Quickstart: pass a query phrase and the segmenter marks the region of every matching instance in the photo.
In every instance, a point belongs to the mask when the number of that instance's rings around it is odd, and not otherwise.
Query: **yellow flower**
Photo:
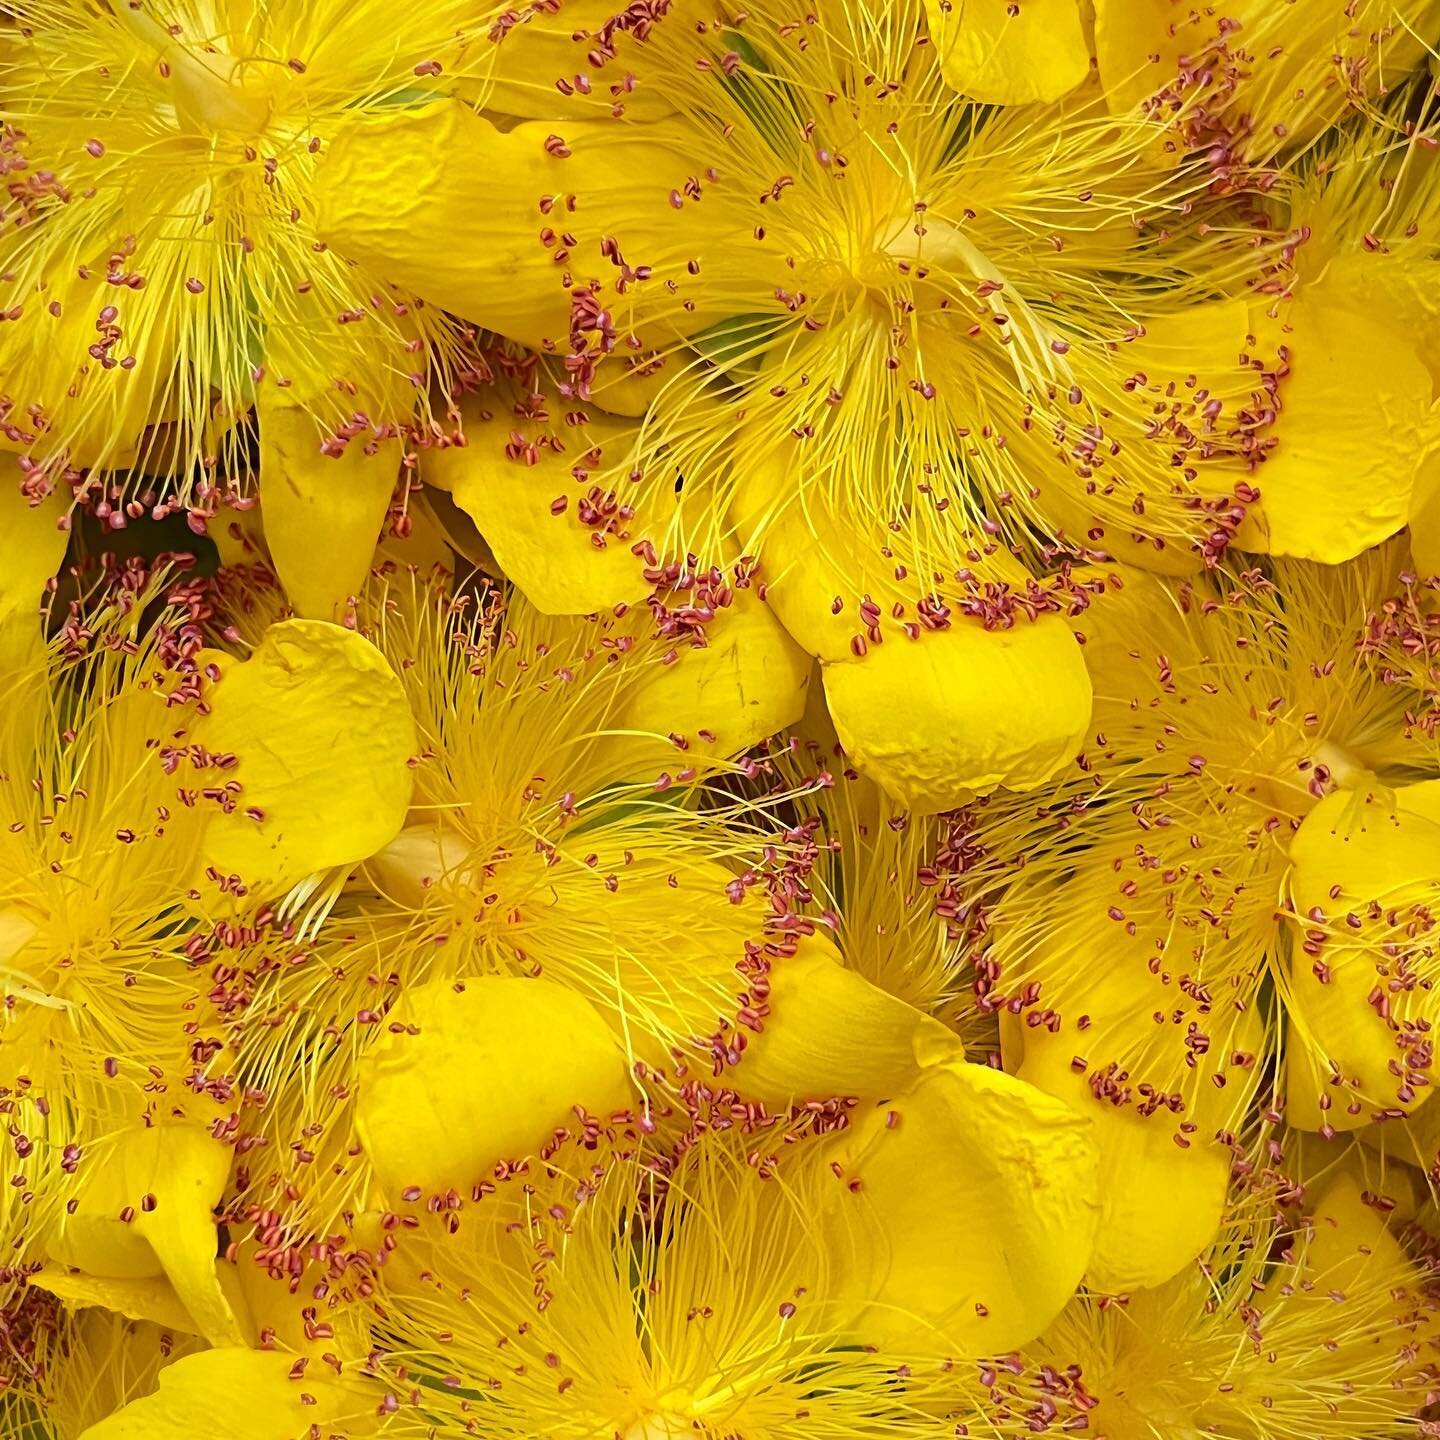
[[[183,590],[152,620],[161,584],[141,582],[76,608],[50,644],[10,677],[11,697],[0,727],[0,982],[0,1081],[18,1166],[0,1200],[7,1283],[45,1261],[107,1282],[168,1283],[201,1334],[238,1344],[234,1317],[215,1273],[216,1231],[212,1211],[227,1188],[237,1095],[205,1074],[220,1042],[197,1022],[208,988],[195,962],[227,944],[292,887],[361,860],[399,831],[409,793],[413,731],[398,682],[371,647],[349,632],[321,622],[293,621],[272,626],[246,661],[199,648],[199,598]]]
[[[1273,571],[1169,583],[1134,571],[1087,614],[1087,651],[1098,694],[1096,733],[1071,775],[1043,805],[977,810],[969,842],[990,857],[976,868],[970,897],[989,929],[981,960],[981,992],[1000,1013],[1006,1066],[1091,1114],[1116,1183],[1107,1193],[1107,1222],[1089,1274],[1095,1287],[1117,1290],[1164,1281],[1203,1249],[1219,1225],[1234,1139],[1276,1056],[1284,1056],[1284,1107],[1292,1124],[1347,1130],[1428,1099],[1429,975],[1434,964],[1426,908],[1434,884],[1423,811],[1432,785],[1409,783],[1440,772],[1436,738],[1409,723],[1415,695],[1362,642],[1405,557],[1394,544],[1336,569],[1277,562]]]
[[[630,1158],[604,1173],[532,1175],[501,1182],[484,1203],[390,1228],[381,1257],[379,1303],[395,1354],[389,1362],[393,1434],[460,1435],[473,1415],[495,1436],[688,1435],[935,1433],[967,1420],[998,1434],[1023,1433],[1022,1402],[1035,1377],[996,1379],[987,1395],[975,1360],[1034,1335],[1063,1303],[1063,1278],[1046,1270],[1072,1266],[1064,1245],[1085,1242],[1085,1176],[1073,1168],[1075,1153],[1051,1149],[1046,1177],[1064,1197],[1064,1214],[1019,1204],[1027,1174],[1003,1130],[989,1131],[983,1112],[961,1103],[952,1115],[919,1092],[897,1098],[837,1134],[797,1138],[777,1129],[712,1129],[658,1171]],[[951,1246],[957,1227],[986,1243]]]
[[[967,1065],[955,1033],[839,964],[833,948],[783,901],[790,848],[765,813],[730,801],[717,781],[737,768],[722,758],[799,716],[804,664],[783,684],[790,642],[744,589],[711,584],[605,620],[548,620],[517,600],[470,615],[447,594],[399,578],[378,593],[366,624],[408,688],[421,742],[412,825],[365,866],[369,885],[344,896],[313,944],[288,943],[284,932],[259,937],[221,995],[229,1064],[252,1097],[240,1143],[248,1156],[233,1207],[253,1221],[275,1256],[348,1232],[362,1213],[405,1213],[485,1204],[499,1176],[580,1145],[601,1164],[645,1133],[676,1134],[697,1094],[731,1095],[742,1114],[858,1115],[834,1160],[860,1165],[876,1144],[952,1154],[951,1192],[896,1192],[878,1207],[901,1214],[934,1202],[939,1215],[967,1205],[976,1176],[1025,1174],[1004,1206],[1021,1224],[1065,1232],[1063,1263],[1037,1241],[1003,1263],[1032,1277],[986,1299],[1001,1336],[1037,1307],[1062,1303],[1084,1265],[1095,1216],[1087,1127],[1066,1107],[983,1066]],[[918,1107],[903,1140],[882,1141],[883,1102],[908,1094]],[[905,1284],[933,1286],[927,1305],[953,1309],[945,1271],[932,1262]],[[676,729],[656,735],[650,715]]]
[[[1081,598],[1046,570],[1054,534],[1188,569],[1227,538],[1268,399],[1244,287],[1262,251],[1222,201],[1206,227],[1208,170],[1151,162],[1154,126],[1073,109],[1000,111],[956,100],[940,73],[918,0],[807,9],[767,0],[728,27],[656,22],[645,43],[676,113],[652,124],[601,118],[497,125],[456,101],[414,114],[360,118],[335,139],[317,176],[322,235],[381,274],[543,356],[516,396],[508,381],[461,406],[475,444],[421,454],[421,469],[455,494],[538,605],[557,611],[625,597],[627,546],[649,541],[662,564],[758,554],[769,601],[797,641],[820,659],[834,723],[856,764],[913,809],[935,811],[995,786],[1037,787],[1071,756],[1088,718],[1090,694],[1069,621]],[[589,490],[597,528],[618,514],[598,557],[577,524],[577,485]],[[483,264],[443,239],[473,229],[488,236]],[[387,183],[400,207],[378,210],[362,198]]]
[[[253,492],[246,441],[258,429],[267,536],[279,567],[301,612],[329,618],[333,605],[361,587],[402,460],[399,436],[456,350],[451,322],[324,247],[314,229],[313,179],[324,149],[347,113],[406,114],[448,92],[462,76],[481,84],[498,58],[489,30],[501,7],[432,0],[411,8],[398,32],[385,5],[328,3],[296,9],[248,3],[216,10],[176,0],[109,5],[20,1],[9,7],[0,55],[5,171],[10,178],[0,248],[1,368],[0,447],[20,454],[32,496],[69,480],[116,526],[180,505],[211,515],[220,500]]]
[[[1160,1287],[1117,1300],[1081,1295],[1039,1342],[1021,1353],[1031,1367],[1047,1364],[1073,1377],[1073,1396],[1087,1413],[1088,1432],[1118,1440],[1263,1440],[1283,1436],[1323,1435],[1328,1440],[1380,1440],[1423,1433],[1415,1424],[1432,1400],[1437,1376],[1437,1296],[1431,1263],[1423,1248],[1389,1231],[1383,1206],[1346,1168],[1333,1168],[1307,1189],[1304,1216],[1284,1214],[1256,1194],[1245,1198],[1198,1263]]]
[[[1256,324],[1282,349],[1276,392],[1278,413],[1270,433],[1275,443],[1255,477],[1259,492],[1235,538],[1242,548],[1333,563],[1352,558],[1416,520],[1416,559],[1425,571],[1436,567],[1426,550],[1424,513],[1440,485],[1440,369],[1434,360],[1440,313],[1432,295],[1440,268],[1433,257],[1440,226],[1440,194],[1433,182],[1434,127],[1402,137],[1386,119],[1316,148],[1312,159],[1294,175],[1274,213],[1294,241],[1285,293]]]
[[[597,1117],[634,1104],[665,1077],[731,1063],[765,1012],[766,874],[784,859],[774,824],[723,795],[717,780],[739,770],[728,760],[800,714],[810,666],[750,590],[714,575],[649,606],[597,619],[553,619],[484,591],[475,611],[446,584],[397,575],[381,580],[361,619],[405,687],[420,750],[408,824],[370,859],[317,938],[280,927],[257,936],[243,975],[226,980],[217,993],[240,1079],[262,1097],[251,1122],[269,1142],[255,1157],[250,1201],[287,1214],[293,1234],[324,1232],[340,1208],[366,1204],[372,1169],[382,1191],[467,1189],[497,1161],[539,1147],[579,1102]],[[454,1110],[448,1099],[431,1120],[420,1101],[441,1102],[447,1066],[458,1075],[510,1074],[505,1086],[476,1082],[463,1152],[453,1150]],[[484,1026],[485,1043],[459,1017],[493,1010],[511,1020]],[[391,1025],[425,1030],[413,1044]],[[370,1143],[352,1154],[356,1123]]]

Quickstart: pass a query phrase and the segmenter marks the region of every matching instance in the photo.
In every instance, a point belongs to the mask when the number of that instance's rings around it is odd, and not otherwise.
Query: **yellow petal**
[[[677,1049],[710,1058],[713,1037],[734,1022],[744,987],[740,966],[764,937],[770,909],[760,887],[737,887],[736,871],[716,857],[713,827],[661,797],[651,805],[632,801],[622,814],[606,816],[551,854],[513,853],[496,865],[491,841],[477,844],[450,825],[411,826],[366,865],[366,873],[389,901],[468,924],[488,907],[506,906],[495,917],[513,930],[528,962],[541,965],[546,979],[585,997],[605,1019],[626,1056],[660,1072],[670,1069]]]
[[[368,1344],[368,1324],[363,1300],[325,1283],[325,1261],[309,1255],[298,1272],[277,1276],[255,1259],[259,1242],[249,1237],[235,1245],[233,1262],[221,1261],[221,1277],[238,1315],[242,1315],[249,1344],[320,1357],[327,1352],[344,1356],[363,1353]],[[383,1240],[383,1230],[367,1242],[376,1246]],[[352,1233],[356,1244],[367,1244]]]
[[[981,103],[1002,104],[1057,100],[1078,86],[1090,72],[1090,49],[1076,0],[933,0],[925,0],[932,41],[938,48],[945,78],[961,93]]]
[[[0,480],[0,500],[0,672],[12,677],[32,668],[42,649],[43,638],[40,611],[46,585],[63,563],[68,541],[68,532],[57,527],[68,509],[69,489],[63,485],[35,507],[18,490],[18,470],[10,476]],[[0,472],[10,468],[0,463]]]
[[[1421,479],[1412,498],[1409,520],[1411,549],[1416,570],[1421,581],[1440,577],[1440,470],[1427,472]]]
[[[265,564],[268,557],[258,505],[242,510],[224,509],[208,523],[207,536],[215,545],[219,562],[222,567]]]
[[[1039,1334],[1068,1301],[1086,1268],[1100,1215],[1099,1161],[1086,1124],[1069,1106],[988,1067],[949,1062],[925,1070],[910,1089],[853,1116],[851,1126],[823,1140],[822,1161],[839,1169],[822,1191],[819,1212],[837,1255],[856,1254],[839,1281],[862,1309],[856,1330],[875,1341],[901,1336],[921,1344],[932,1334],[955,1353],[974,1356],[1004,1353]]]
[[[1214,36],[1214,27],[1203,13],[1174,5],[1170,0],[1094,0],[1094,38],[1096,62],[1110,111],[1115,114],[1136,107],[1158,91],[1173,84],[1179,74],[1181,55],[1198,51]]]
[[[1096,695],[1127,698],[1135,692],[1139,648],[1147,625],[1163,624],[1167,656],[1176,666],[1202,663],[1202,648],[1184,625],[1184,617],[1176,600],[1176,588],[1152,570],[1123,565],[1109,564],[1077,567],[1073,576],[1080,584],[1103,587],[1075,623],[1076,633],[1083,637],[1084,658]]]
[[[616,731],[645,730],[683,737],[691,754],[736,755],[796,721],[803,714],[812,667],[811,658],[794,643],[754,586],[722,586],[713,608],[713,617],[703,624],[703,637],[680,634],[671,648],[675,659],[639,669],[609,727]],[[683,592],[665,597],[674,609],[705,602],[704,596]]]
[[[1365,314],[1345,308],[1327,286],[1309,289],[1289,313],[1288,372],[1279,383],[1280,412],[1271,432],[1277,444],[1253,478],[1262,498],[1249,514],[1237,540],[1245,548],[1336,564],[1351,558],[1397,532],[1408,521],[1414,489],[1440,465],[1440,418],[1435,411],[1430,373],[1403,332]]]
[[[415,359],[405,349],[405,319],[398,331],[380,330],[372,316],[345,325],[325,311],[316,291],[289,298],[284,316],[274,316],[265,338],[265,367],[256,391],[256,414],[259,426],[261,511],[267,547],[291,602],[300,615],[325,619],[343,618],[344,603],[363,589],[400,468],[402,446],[396,432],[412,415],[416,390],[407,373]]]
[[[1286,1170],[1313,1190],[1313,1180],[1329,1181],[1340,1174],[1350,1178],[1383,1207],[1389,1226],[1424,1223],[1433,1200],[1415,1148],[1409,1143],[1417,1128],[1405,1121],[1367,1127],[1355,1133],[1352,1143],[1325,1139],[1307,1131],[1292,1130],[1288,1138]],[[1430,1112],[1421,1111],[1421,1124]]]
[[[534,1155],[561,1126],[577,1127],[576,1106],[601,1119],[631,1103],[627,1063],[607,1023],[584,998],[546,980],[488,976],[455,985],[438,981],[411,989],[391,1013],[387,1033],[359,1064],[356,1127],[379,1182],[392,1202],[414,1186],[424,1195],[466,1190],[489,1175],[496,1163]]]
[[[421,498],[433,517],[447,547],[467,563],[461,570],[472,569],[482,575],[497,579],[503,579],[503,573],[490,547],[470,517],[458,507],[449,493],[438,486],[425,486]]]
[[[197,1326],[169,1279],[163,1276],[135,1277],[114,1277],[96,1276],[77,1270],[48,1265],[32,1277],[31,1283],[54,1295],[71,1308],[99,1307],[116,1312],[130,1319],[149,1321],[182,1334],[197,1334]]]
[[[258,407],[260,434],[262,519],[267,547],[291,604],[299,615],[323,619],[343,618],[346,601],[362,593],[397,479],[402,449],[397,439],[374,440],[370,433],[355,436],[334,457],[321,452],[329,431],[306,406],[291,401],[289,392],[262,385]]]
[[[197,1330],[216,1344],[242,1344],[241,1330],[216,1274],[217,1230],[212,1210],[220,1201],[229,1173],[233,1151],[199,1125],[175,1124],[123,1132],[111,1146],[96,1152],[89,1160],[75,1210],[61,1217],[48,1243],[52,1260],[99,1278],[136,1281],[167,1277]]]
[[[1214,66],[1217,43],[1223,43],[1225,56],[1246,56],[1246,64],[1227,67],[1224,84],[1215,84],[1213,98],[1192,80],[1203,64],[1192,64],[1191,91],[1207,94],[1199,113],[1220,131],[1230,130],[1238,155],[1258,162],[1283,149],[1304,146],[1357,105],[1357,93],[1374,101],[1403,83],[1407,71],[1420,60],[1437,17],[1434,0],[1317,0],[1299,10],[1279,10],[1267,0],[1234,0],[1222,10],[1164,0],[1095,0],[1095,54],[1112,113],[1134,107],[1181,76],[1185,56]]]
[[[0,623],[8,623],[11,615],[32,616],[39,610],[46,584],[60,567],[68,545],[68,531],[58,527],[68,510],[69,491],[63,484],[36,506],[18,491],[19,471],[6,464],[0,470],[6,472],[0,483]],[[38,619],[32,625],[38,634]]]
[[[739,1092],[778,1111],[797,1101],[843,1096],[879,1098],[910,1087],[922,1067],[948,1060],[963,1060],[963,1043],[946,1027],[843,966],[832,941],[820,933],[798,938],[795,954],[776,958],[770,975],[769,1012],[759,1033],[749,1037],[740,1065],[726,1076]]]
[[[532,952],[550,978],[585,996],[606,1019],[628,1060],[642,1062],[656,1073],[670,1070],[677,1050],[710,1057],[712,1037],[734,1021],[744,983],[738,968],[764,935],[769,906],[755,889],[737,897],[735,872],[703,848],[711,843],[704,822],[690,830],[672,808],[663,825],[653,818],[650,827],[599,825],[574,846],[562,849],[558,865],[543,868],[550,901],[532,923]]]
[[[1408,1376],[1418,1387],[1425,1384],[1427,1356],[1436,1334],[1437,1317],[1426,1296],[1428,1276],[1424,1259],[1401,1244],[1351,1168],[1331,1170],[1316,1187],[1310,1207],[1310,1230],[1303,1247],[1307,1284],[1300,1292],[1302,1303],[1331,1309],[1339,1296],[1367,1305],[1372,1323],[1339,1329],[1328,1348],[1345,1374],[1368,1358],[1397,1372]]]
[[[1177,1142],[1177,1121],[1165,1110],[1145,1117],[1132,1108],[1118,1108],[1089,1094],[1086,1074],[1073,1072],[1069,1058],[1084,1039],[1071,1033],[1063,1046],[1033,1032],[1026,1035],[1023,1062],[1013,1065],[1017,1076],[1069,1100],[1090,1122],[1104,1177],[1103,1214],[1085,1276],[1089,1286],[1115,1294],[1160,1285],[1190,1264],[1213,1242],[1222,1221],[1231,1166],[1229,1153],[1204,1134],[1205,1117],[1199,1117],[1196,1133],[1183,1146]],[[1014,1064],[1015,1048],[1006,1041],[1006,1066]],[[1137,1013],[1136,1022],[1152,1023],[1148,1014]]]
[[[611,121],[527,122],[503,131],[462,103],[449,101],[360,120],[334,137],[316,174],[317,231],[332,247],[430,302],[533,349],[571,352],[572,292],[565,283],[568,262],[608,277],[620,274],[600,250],[606,236],[622,236],[625,249],[652,268],[652,277],[619,297],[605,293],[624,345],[649,296],[684,333],[692,333],[730,312],[689,277],[688,264],[721,266],[754,245],[747,208],[726,203],[723,175],[697,202],[683,197],[698,160],[664,124],[620,126]],[[453,237],[473,234],[486,237],[482,261]],[[671,283],[695,299],[694,310],[680,310]]]
[[[765,582],[767,602],[797,643],[824,662],[842,662],[850,659],[853,638],[864,630],[856,611],[864,598],[884,609],[901,595],[880,563],[877,546],[870,546],[858,527],[845,524],[842,517],[809,510],[810,494],[790,495],[778,467],[746,466],[750,503],[737,507],[737,530],[745,552],[761,554],[760,578]]]
[[[1406,978],[1423,970],[1434,947],[1427,926],[1440,891],[1440,781],[1427,781],[1388,792],[1340,790],[1324,798],[1304,819],[1291,845],[1290,895],[1295,908],[1286,999],[1290,1030],[1287,1048],[1287,1116],[1292,1124],[1348,1130],[1369,1124],[1382,1111],[1406,1114],[1430,1098],[1432,1030],[1440,1011],[1425,989]],[[1303,943],[1321,935],[1317,954],[1306,953]]]
[[[410,490],[406,503],[405,522],[402,533],[388,535],[382,540],[377,553],[377,563],[392,563],[397,567],[411,569],[422,578],[442,573],[452,584],[456,567],[455,551],[423,487]]]
[[[49,458],[65,456],[71,465],[121,468],[142,450],[145,428],[166,419],[166,399],[174,367],[178,306],[162,285],[136,289],[108,283],[105,250],[55,276],[33,277],[33,258],[16,256],[13,249],[0,262],[7,275],[13,265],[35,283],[33,293],[7,292],[21,302],[22,318],[5,325],[0,338],[0,369],[9,403],[0,419],[0,449]],[[110,363],[97,363],[93,350],[105,344]]]
[[[1011,629],[989,631],[962,617],[947,630],[923,634],[915,642],[893,635],[860,659],[823,666],[826,700],[842,743],[856,767],[917,813],[936,813],[1001,786],[1022,791],[1042,784],[1077,753],[1091,716],[1091,689],[1083,656],[1067,618],[1048,617],[1032,622],[1021,617]]]
[[[639,600],[653,587],[644,577],[645,563],[631,548],[648,536],[633,514],[632,447],[636,425],[588,407],[585,424],[571,423],[580,408],[548,391],[502,383],[480,395],[467,396],[460,407],[466,444],[424,452],[421,469],[426,482],[447,491],[481,531],[504,571],[538,609],[547,614],[583,614]],[[664,538],[661,518],[657,538]]]
[[[291,1376],[297,1360],[292,1355],[235,1348],[222,1348],[184,1357],[160,1371],[158,1391],[130,1403],[84,1431],[77,1440],[197,1440],[295,1440],[312,1434],[311,1426],[327,1427],[337,1414],[357,1407],[317,1363],[297,1378]],[[371,1421],[341,1433],[359,1435],[374,1432]]]
[[[214,772],[214,783],[239,782],[234,811],[215,815],[206,830],[205,857],[217,869],[273,893],[320,869],[358,861],[381,849],[402,828],[411,792],[410,758],[416,747],[413,724],[402,686],[377,649],[352,631],[321,621],[295,619],[271,626],[249,660],[218,659],[221,674],[207,695],[212,711],[195,726],[195,738],[212,751],[237,756],[234,768]]]
[[[1103,1217],[1085,1278],[1089,1288],[1116,1294],[1163,1284],[1191,1264],[1211,1245],[1222,1224],[1231,1170],[1230,1154],[1214,1145],[1194,1142],[1188,1150],[1177,1146],[1173,1125],[1153,1124],[1134,1114],[1095,1104],[1084,1111],[1094,1121],[1094,1137],[1101,1156],[1102,1173],[1109,1178],[1104,1195]]]
[[[1086,394],[1100,397],[1104,422],[1097,421],[1097,454],[1083,467],[1057,465],[1053,427],[1038,424],[1016,430],[1006,440],[1033,475],[1034,506],[1058,535],[1087,550],[1105,552],[1121,562],[1170,575],[1190,575],[1205,567],[1205,549],[1219,527],[1215,512],[1198,508],[1197,502],[1228,502],[1220,513],[1231,508],[1236,490],[1253,479],[1240,416],[1255,408],[1255,392],[1263,385],[1254,365],[1259,349],[1248,303],[1241,300],[1218,300],[1147,317],[1143,331],[1101,356],[1077,346],[1069,363],[1075,380]],[[1184,468],[1177,470],[1178,436],[1192,437]]]

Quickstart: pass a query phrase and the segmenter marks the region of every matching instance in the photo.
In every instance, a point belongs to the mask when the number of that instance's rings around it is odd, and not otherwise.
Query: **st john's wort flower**
[[[269,627],[247,658],[200,649],[200,618],[184,598],[153,616],[161,588],[142,579],[75,609],[48,645],[30,645],[0,725],[0,972],[6,1001],[0,1013],[0,1086],[14,1158],[0,1206],[7,1281],[79,1272],[95,1279],[167,1280],[203,1335],[233,1341],[236,1323],[215,1274],[217,1235],[211,1210],[227,1187],[238,1096],[204,1074],[220,1043],[201,1022],[205,985],[196,964],[217,937],[242,929],[309,876],[356,863],[395,837],[409,797],[413,729],[400,684],[378,653],[348,631],[322,622],[288,621]]]
[[[976,790],[1040,785],[1069,757],[1085,728],[1091,696],[1070,623],[1078,600],[1052,566],[1054,537],[1186,568],[1227,540],[1270,407],[1267,359],[1254,341],[1247,289],[1267,251],[1241,204],[1209,193],[1206,166],[1155,162],[1153,124],[1080,107],[998,109],[957,99],[944,78],[920,4],[844,4],[816,12],[770,0],[705,24],[662,15],[643,41],[675,113],[651,124],[619,116],[497,125],[456,100],[413,114],[359,118],[330,148],[317,177],[322,236],[388,278],[542,356],[461,402],[462,436],[436,432],[421,472],[453,492],[543,609],[587,608],[643,594],[631,550],[667,566],[758,554],[769,601],[799,644],[821,659],[829,707],[853,761],[915,810],[940,811]],[[474,231],[488,236],[480,257],[442,237]],[[366,196],[392,192],[400,208],[376,211]]]
[[[975,813],[966,923],[976,935],[980,991],[1001,1014],[1006,1067],[1077,1103],[1094,1119],[1115,1177],[1090,1281],[1112,1291],[1164,1281],[1210,1242],[1220,1218],[1234,1142],[1255,1099],[1278,1083],[1290,1123],[1332,1132],[1421,1106],[1429,1097],[1435,802],[1440,755],[1433,729],[1413,724],[1415,694],[1373,650],[1366,624],[1395,584],[1405,556],[1398,542],[1338,568],[1279,561],[1272,570],[1171,582],[1133,571],[1089,613],[1087,654],[1098,694],[1095,736],[1057,791],[1037,805],[1019,801]]]

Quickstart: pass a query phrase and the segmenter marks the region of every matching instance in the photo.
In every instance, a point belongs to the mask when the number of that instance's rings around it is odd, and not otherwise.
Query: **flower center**
[[[1150,1404],[1149,1397],[1133,1398],[1123,1390],[1104,1395],[1093,1413],[1092,1428],[1108,1440],[1153,1440],[1162,1434],[1169,1440],[1197,1440],[1201,1433],[1190,1422],[1194,1418],[1175,1406]]]
[[[694,1428],[691,1421],[670,1411],[661,1411],[644,1415],[633,1423],[624,1433],[624,1440],[681,1440],[694,1434]]]

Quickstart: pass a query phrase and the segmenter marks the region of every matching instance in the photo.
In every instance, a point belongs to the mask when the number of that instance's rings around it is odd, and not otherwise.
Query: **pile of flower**
[[[1440,950],[1440,0],[521,0],[5,0],[0,35],[0,1435],[17,1440],[980,1440],[1363,1440],[1440,1435]]]

